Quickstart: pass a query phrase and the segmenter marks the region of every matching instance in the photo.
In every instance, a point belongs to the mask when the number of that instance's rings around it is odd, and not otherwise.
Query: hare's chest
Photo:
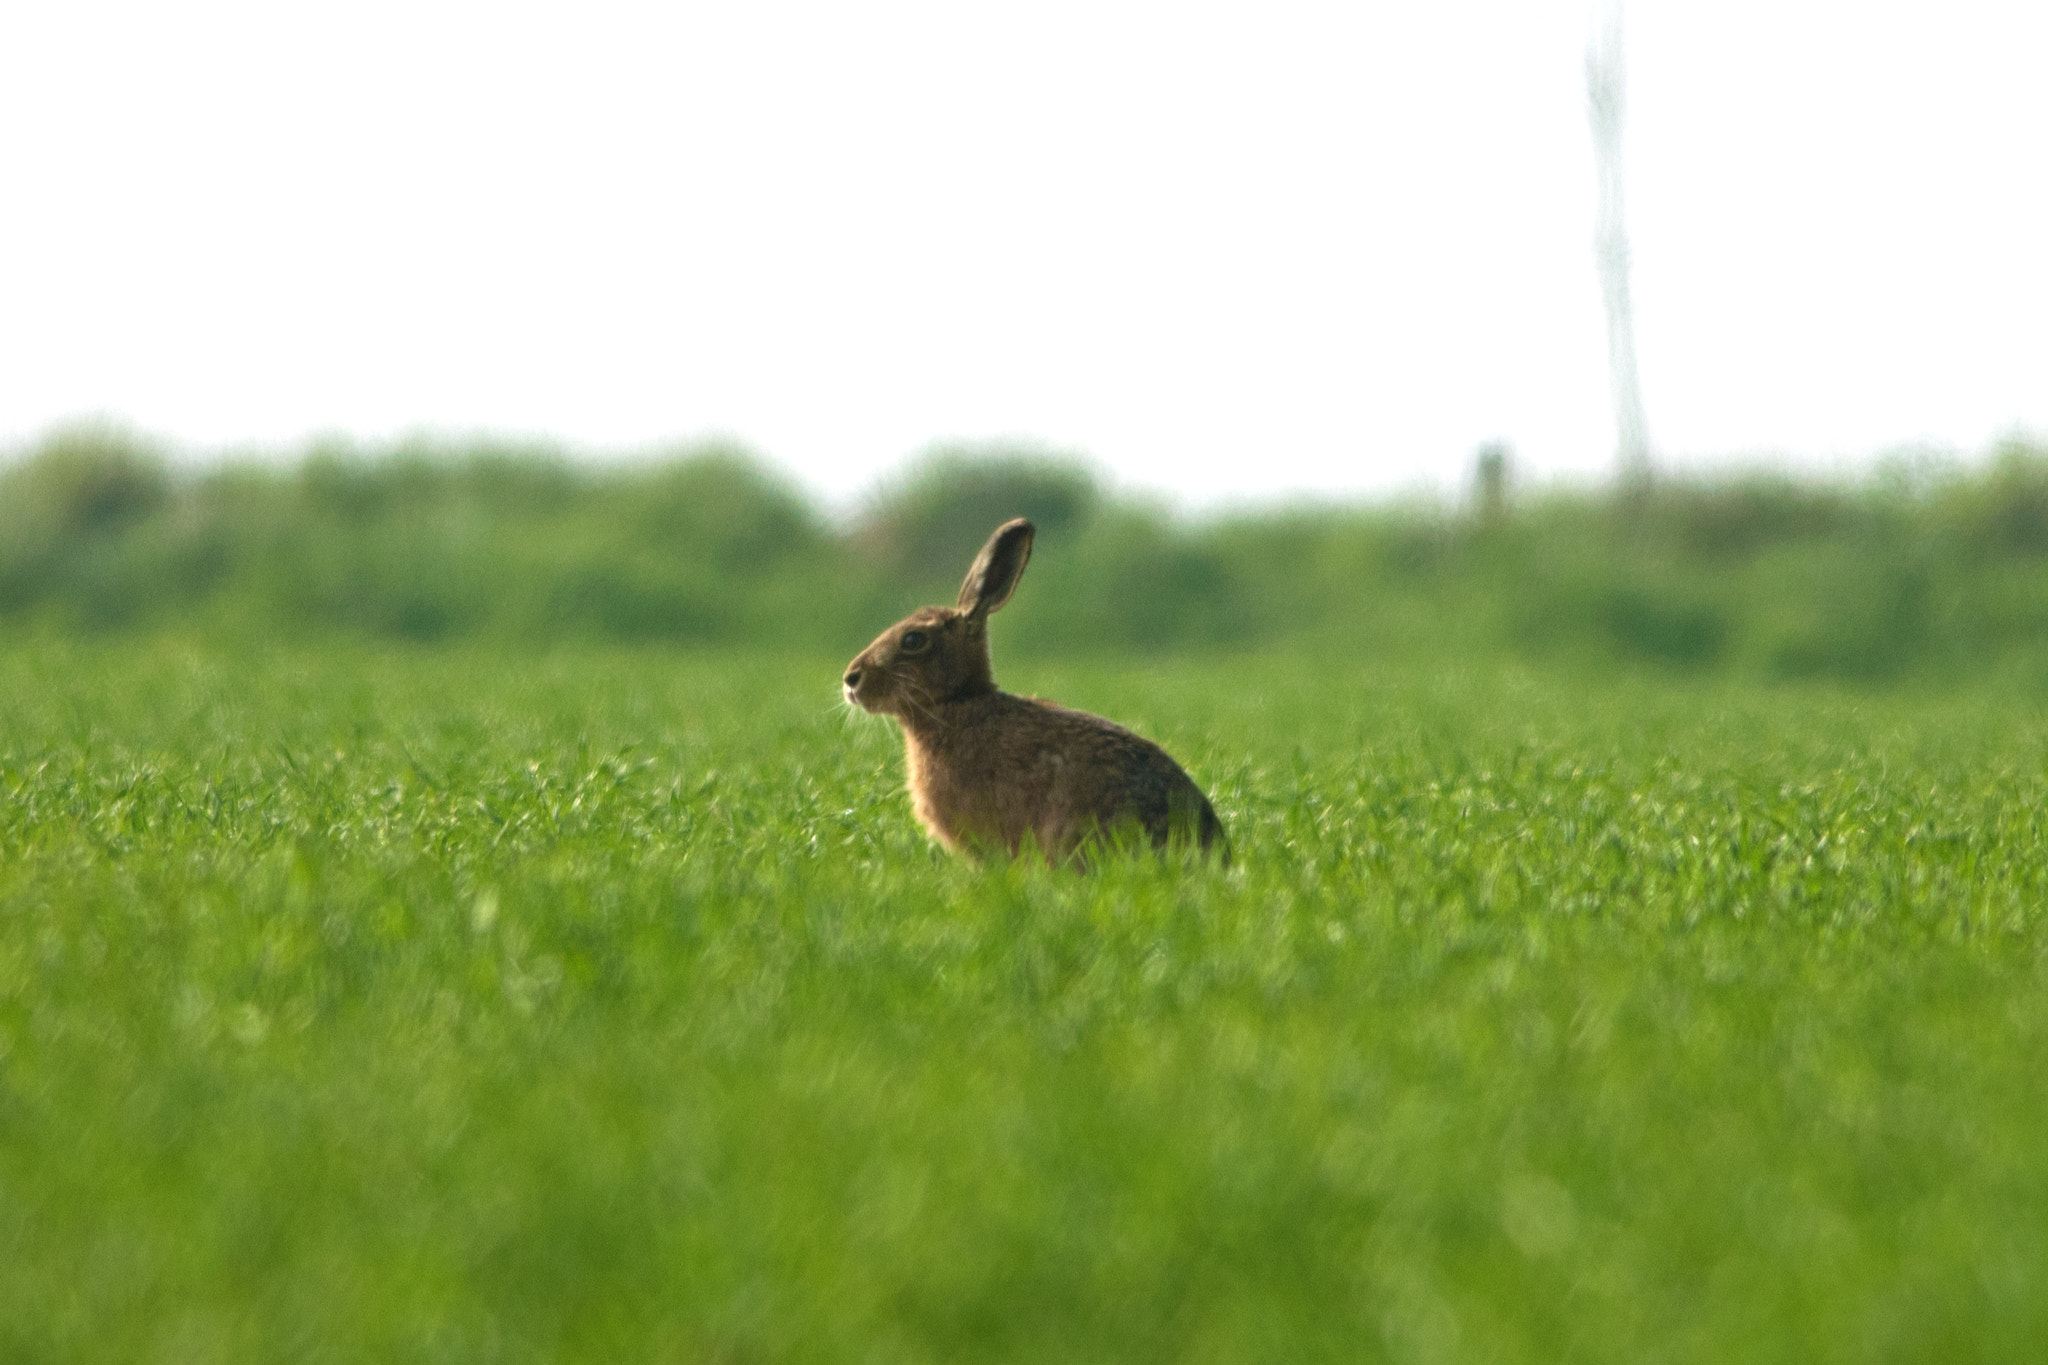
[[[941,747],[912,740],[907,747],[907,784],[918,819],[939,842],[955,850],[998,845],[1014,852],[1025,831],[1036,827],[1049,780],[1057,777],[1057,767],[1048,767],[1045,755],[1033,755],[1041,761],[1021,764],[1000,737],[967,734]]]

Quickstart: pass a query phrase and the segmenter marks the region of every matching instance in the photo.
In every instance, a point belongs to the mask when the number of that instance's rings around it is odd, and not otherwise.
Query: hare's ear
[[[977,557],[964,579],[956,604],[972,618],[983,618],[1004,605],[1014,590],[1028,562],[1036,529],[1026,518],[1016,518],[1002,525],[994,532]]]

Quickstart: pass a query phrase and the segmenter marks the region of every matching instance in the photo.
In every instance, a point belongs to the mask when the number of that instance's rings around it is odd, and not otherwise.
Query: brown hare
[[[1223,826],[1204,794],[1161,747],[1103,718],[999,690],[992,679],[987,633],[988,617],[1010,598],[1030,558],[1035,529],[1021,517],[998,527],[967,572],[955,607],[925,606],[891,627],[850,663],[842,679],[847,702],[900,721],[906,737],[908,786],[917,815],[935,839],[956,852],[1016,854],[1029,844],[1052,862],[1080,858],[1097,838],[1144,838],[1156,847],[1185,841],[1230,860]]]

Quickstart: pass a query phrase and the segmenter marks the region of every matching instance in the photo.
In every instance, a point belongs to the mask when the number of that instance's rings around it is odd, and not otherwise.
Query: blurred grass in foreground
[[[1642,497],[1554,490],[1479,508],[1310,505],[1179,522],[1152,505],[1106,494],[1084,464],[1002,448],[941,451],[878,487],[844,529],[737,449],[699,449],[632,466],[578,464],[545,447],[318,447],[294,462],[245,460],[184,472],[120,432],[84,428],[58,433],[0,470],[0,624],[17,634],[96,635],[175,632],[225,642],[278,639],[738,645],[849,654],[914,599],[950,600],[966,561],[992,524],[1020,511],[1041,523],[1040,552],[1026,589],[1006,612],[1006,644],[1019,658],[1284,648],[1342,658],[1555,661],[1790,679],[1977,681],[1996,674],[2048,685],[2048,451],[2015,439],[1979,467],[1892,464],[1861,480],[1825,482],[1766,476],[1661,483]]]
[[[838,656],[336,647],[224,653],[156,643],[45,644],[0,650],[0,1353],[17,1361],[1227,1361],[2008,1361],[2036,1358],[2048,1333],[2048,728],[2038,704],[1993,690],[1855,696],[1805,683],[1771,689],[1238,657],[1160,668],[1015,666],[1012,682],[1124,718],[1168,743],[1215,795],[1239,854],[1229,874],[1137,861],[1085,877],[969,866],[933,854],[906,809],[893,733],[831,705]]]

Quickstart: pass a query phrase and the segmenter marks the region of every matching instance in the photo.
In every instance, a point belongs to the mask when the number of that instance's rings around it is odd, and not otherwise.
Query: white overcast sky
[[[1613,442],[1592,238],[1593,170],[1583,104],[1588,5],[1507,0],[1393,4],[716,4],[185,4],[17,3],[0,18],[0,441],[13,446],[68,418],[111,415],[198,453],[332,432],[545,434],[598,453],[717,433],[737,437],[824,494],[845,496],[934,439],[1026,437],[1090,455],[1122,482],[1171,490],[1196,503],[1298,490],[1384,490],[1460,481],[1479,442],[1505,438],[1537,476],[1605,470]],[[1854,462],[1914,443],[1972,452],[2013,429],[2048,430],[2048,12],[2039,3],[1652,0],[1628,7],[1628,176],[1641,368],[1653,444],[1667,458]]]

